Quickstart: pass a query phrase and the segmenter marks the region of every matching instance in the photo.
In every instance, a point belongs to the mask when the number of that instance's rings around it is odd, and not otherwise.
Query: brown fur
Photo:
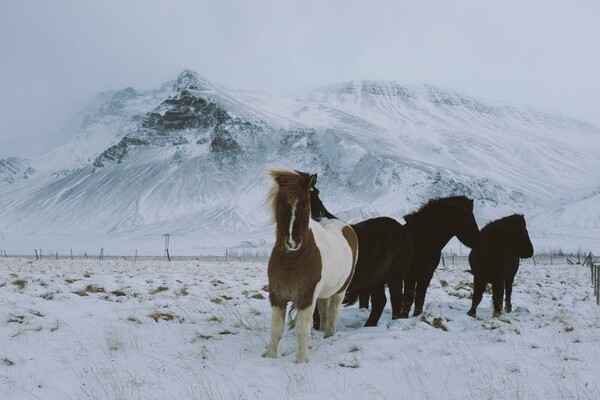
[[[297,223],[299,236],[302,242],[301,248],[293,252],[287,251],[285,245],[287,225],[289,221],[283,213],[286,208],[279,206],[277,202],[289,202],[298,201],[298,214],[305,212],[310,215],[309,189],[314,183],[313,176],[298,172],[271,170],[270,173],[276,183],[269,194],[272,204],[274,218],[278,226],[275,244],[268,265],[268,276],[270,288],[270,297],[271,305],[285,309],[289,300],[300,310],[311,306],[313,300],[316,284],[320,281],[322,268],[321,255],[312,233],[308,228],[308,217],[297,216],[297,221],[306,220],[306,223]]]

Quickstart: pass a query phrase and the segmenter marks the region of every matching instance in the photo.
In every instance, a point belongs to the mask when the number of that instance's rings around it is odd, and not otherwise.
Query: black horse
[[[392,318],[399,318],[402,307],[402,282],[412,261],[413,251],[413,243],[410,233],[406,227],[394,219],[387,217],[378,217],[351,225],[358,238],[358,258],[353,277],[347,291],[367,291],[372,297],[372,309],[365,326],[376,326],[386,304],[385,285],[388,285],[392,307]],[[325,218],[335,218],[324,206],[318,196],[319,192],[317,188],[313,188],[311,195],[311,217],[318,222]]]
[[[514,279],[519,267],[519,259],[532,257],[534,250],[527,230],[524,215],[515,214],[490,222],[481,231],[481,241],[479,245],[473,248],[469,256],[469,262],[474,278],[474,290],[471,309],[468,311],[468,315],[475,317],[477,307],[480,302],[487,283],[492,283],[493,295],[494,318],[501,314],[504,294],[506,290],[506,312],[512,312],[511,294]]]
[[[427,288],[439,263],[442,249],[452,237],[456,236],[464,245],[472,248],[479,242],[479,230],[473,214],[473,200],[463,196],[431,199],[417,211],[405,216],[406,225],[412,236],[414,244],[414,257],[404,281],[404,287],[403,308],[400,317],[407,318],[414,300],[415,306],[413,316],[421,315]]]

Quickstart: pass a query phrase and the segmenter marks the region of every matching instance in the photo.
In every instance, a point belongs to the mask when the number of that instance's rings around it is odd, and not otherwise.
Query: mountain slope
[[[600,130],[589,123],[531,108],[472,98],[457,92],[426,85],[406,87],[395,82],[364,81],[343,83],[317,89],[302,97],[286,97],[230,90],[213,84],[194,72],[185,70],[174,80],[153,91],[138,92],[130,88],[104,96],[83,119],[79,131],[67,144],[36,160],[0,159],[0,231],[5,235],[86,234],[123,235],[171,233],[184,236],[226,234],[242,238],[252,232],[264,238],[272,237],[264,197],[270,183],[265,174],[266,164],[277,164],[318,173],[323,200],[334,213],[351,222],[377,215],[400,217],[431,197],[464,194],[475,199],[479,224],[512,212],[524,212],[529,217],[553,214],[566,194],[599,180],[600,158],[587,159],[586,155],[600,150]],[[557,227],[543,223],[531,236],[549,236]],[[592,236],[600,234],[591,228]]]

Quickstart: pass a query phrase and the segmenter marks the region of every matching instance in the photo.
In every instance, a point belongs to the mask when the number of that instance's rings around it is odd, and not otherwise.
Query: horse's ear
[[[308,187],[309,189],[313,188],[316,184],[317,180],[317,174],[316,173],[312,175],[311,175],[309,179],[309,182]]]

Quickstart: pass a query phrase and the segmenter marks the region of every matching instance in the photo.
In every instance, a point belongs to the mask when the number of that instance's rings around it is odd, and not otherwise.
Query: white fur
[[[300,249],[300,246],[297,246],[296,242],[293,239],[293,229],[296,216],[297,205],[298,201],[296,200],[293,205],[291,211],[291,216],[289,226],[289,234],[286,246],[289,251],[296,251]]]
[[[344,297],[345,292],[338,293],[351,274],[356,260],[353,257],[352,249],[341,230],[348,225],[336,219],[324,219],[317,223],[310,218],[309,227],[312,231],[321,254],[322,265],[321,280],[316,284],[312,305],[297,312],[296,323],[297,345],[298,346],[296,363],[308,363],[308,344],[310,340],[312,323],[312,316],[315,308],[318,304],[321,317],[321,326],[325,331],[325,338],[332,336],[335,332],[341,303]],[[271,335],[270,342],[263,357],[276,358],[278,346],[284,331],[285,317],[285,308],[272,307]],[[295,206],[293,207],[290,225],[290,234],[295,218]]]
[[[337,292],[346,281],[354,266],[353,254],[349,244],[343,235],[342,230],[347,224],[337,219],[322,219],[320,223],[311,219],[309,222],[309,227],[312,231],[317,245],[320,249],[322,261],[322,276],[321,280],[317,286],[319,289],[315,294],[317,298],[328,298]]]

